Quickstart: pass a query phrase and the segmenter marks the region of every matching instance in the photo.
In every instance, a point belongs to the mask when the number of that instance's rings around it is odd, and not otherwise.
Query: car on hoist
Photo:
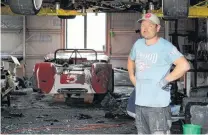
[[[89,49],[57,49],[54,54],[50,54],[46,56],[44,62],[36,63],[34,67],[34,74],[37,88],[41,90],[42,93],[49,94],[56,94],[60,93],[65,95],[68,98],[84,98],[89,97],[89,95],[95,99],[102,100],[107,93],[112,93],[114,90],[114,75],[112,67],[112,64],[109,63],[109,57],[105,55],[99,55],[95,50]]]
[[[62,19],[73,19],[78,15],[83,15],[86,13],[112,13],[116,12],[121,13],[134,12],[138,12],[142,13],[152,11],[157,13],[162,11],[163,15],[166,19],[187,18],[189,13],[189,6],[193,6],[201,1],[206,1],[204,0],[182,0],[184,1],[176,0],[1,0],[1,6],[3,10],[4,8],[2,7],[10,7],[11,11],[16,14],[27,15],[35,15],[39,13],[41,9],[42,8],[43,8],[42,12],[40,14],[42,13],[47,14],[47,13],[52,11],[52,14],[57,16]],[[76,11],[74,12],[69,12],[71,11]]]
[[[143,9],[147,9],[149,5],[149,0],[2,0],[1,2],[2,7],[4,5],[9,5],[10,8],[13,13],[25,15],[36,15],[41,9],[41,7],[49,7],[54,9],[73,10],[79,11],[83,12],[83,10],[85,11],[89,9],[92,12],[142,12]],[[156,6],[162,6],[157,4],[160,4],[159,0],[151,0],[151,2]],[[66,17],[59,16],[63,18],[64,19],[73,18],[76,16],[70,16]]]

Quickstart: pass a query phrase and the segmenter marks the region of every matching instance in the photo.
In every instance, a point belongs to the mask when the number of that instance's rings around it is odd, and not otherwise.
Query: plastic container
[[[184,124],[183,127],[183,134],[201,134],[201,126],[200,125],[188,124]]]

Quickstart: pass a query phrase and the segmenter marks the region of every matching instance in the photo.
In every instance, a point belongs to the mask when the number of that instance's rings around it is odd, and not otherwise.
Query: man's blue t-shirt
[[[149,46],[145,44],[145,39],[138,39],[135,43],[131,51],[129,57],[130,55],[131,60],[135,61],[136,71],[135,75],[136,77],[136,99],[135,104],[137,105],[151,107],[165,107],[169,105],[170,101],[170,91],[166,91],[161,88],[157,85],[161,79],[167,75],[170,71],[170,69],[174,61],[180,57],[183,56],[172,43],[160,37],[156,44],[152,45]]]

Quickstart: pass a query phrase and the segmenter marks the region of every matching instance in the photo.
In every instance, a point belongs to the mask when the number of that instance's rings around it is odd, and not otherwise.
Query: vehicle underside
[[[136,0],[138,1],[132,0],[133,1],[127,0],[78,0],[76,1],[60,0],[60,8],[65,9],[69,9],[82,10],[83,8],[88,9],[92,8],[93,10],[94,8],[94,12],[130,12],[142,12],[143,9],[147,9],[148,7],[148,3],[150,2],[143,0],[142,1]],[[154,5],[158,5],[159,8],[159,1],[155,1],[154,4]]]
[[[2,0],[1,3],[1,7],[5,7],[9,9],[11,13],[23,15],[40,15],[38,14],[41,10],[47,13],[53,11],[51,12],[59,17],[59,18],[64,19],[72,19],[76,17],[76,15],[83,15],[86,13],[121,13],[138,12],[142,13],[152,11],[158,11],[162,9],[163,13],[165,17],[179,18],[188,16],[189,8],[189,7],[194,5],[205,0],[186,0],[182,1],[178,0]],[[74,10],[74,13],[69,12]]]
[[[1,6],[9,5],[13,13],[27,15],[34,15],[38,13],[42,6],[43,7],[48,7],[58,9],[70,10],[74,10],[84,12],[134,12],[142,12],[145,8],[146,10],[149,8],[150,4],[155,6],[153,7],[158,10],[161,6],[162,0],[112,0],[17,0],[5,0],[1,1]]]

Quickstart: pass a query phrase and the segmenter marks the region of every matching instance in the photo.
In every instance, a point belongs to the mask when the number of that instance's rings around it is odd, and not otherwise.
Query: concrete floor
[[[1,134],[22,134],[20,133],[28,134],[136,134],[136,129],[134,125],[134,120],[130,118],[125,116],[121,116],[106,118],[106,110],[98,105],[72,105],[70,106],[65,103],[61,102],[55,102],[52,96],[45,96],[31,90],[26,90],[26,95],[11,95],[11,105],[12,106],[8,107],[4,104],[1,109]],[[126,88],[124,87],[115,89],[115,93],[121,91],[126,94],[131,92],[132,88]]]

